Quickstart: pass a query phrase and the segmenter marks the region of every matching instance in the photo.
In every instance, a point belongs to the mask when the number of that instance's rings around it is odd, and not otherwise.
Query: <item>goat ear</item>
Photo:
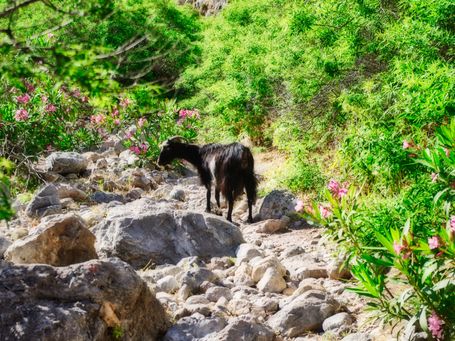
[[[175,136],[170,138],[167,140],[169,143],[186,143],[185,139],[183,137],[179,136]]]

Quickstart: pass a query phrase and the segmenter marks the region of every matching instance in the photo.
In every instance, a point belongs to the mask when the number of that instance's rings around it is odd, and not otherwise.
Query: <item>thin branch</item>
[[[130,40],[126,43],[113,52],[108,54],[99,55],[94,58],[98,59],[105,59],[120,55],[132,49],[147,39],[146,35],[138,39],[134,38]]]
[[[24,7],[36,2],[40,2],[43,0],[27,0],[10,8],[6,9],[2,12],[0,12],[0,18],[4,18],[9,16],[22,7]]]

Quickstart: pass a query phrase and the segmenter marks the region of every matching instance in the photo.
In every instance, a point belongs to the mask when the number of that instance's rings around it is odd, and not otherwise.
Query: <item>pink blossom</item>
[[[439,247],[440,247],[440,241],[438,236],[434,236],[428,239],[428,244],[431,250],[436,249]]]
[[[403,149],[407,149],[411,147],[411,143],[410,143],[406,140],[404,140],[403,143],[402,147]]]
[[[24,84],[26,88],[29,93],[33,93],[35,91],[35,87],[29,82],[25,81]]]
[[[49,38],[50,39],[54,37],[54,34],[50,32],[47,34],[48,39]]]
[[[48,97],[44,95],[41,96],[41,100],[43,103],[47,103],[48,101]]]
[[[17,109],[15,113],[15,117],[16,121],[24,121],[28,119],[29,118],[29,114],[27,110],[23,109]]]
[[[143,143],[141,146],[141,151],[144,153],[146,153],[148,149],[148,146],[147,145]]]
[[[345,182],[342,186],[340,183],[333,179],[332,178],[329,182],[329,183],[327,186],[330,192],[336,197],[340,199],[344,197],[348,192],[348,190],[346,187],[349,185],[346,183]]]
[[[297,202],[295,208],[294,208],[296,212],[301,212],[304,206],[304,204],[302,200],[297,200]]]
[[[113,117],[117,117],[119,114],[119,112],[118,108],[114,108],[111,114]]]
[[[428,327],[431,332],[433,337],[437,340],[442,340],[443,338],[443,325],[446,323],[433,311],[432,315],[428,318]]]
[[[121,123],[120,119],[115,119],[114,122],[114,124],[118,126],[118,125],[122,124]]]
[[[103,120],[105,119],[104,115],[100,114],[96,115],[92,115],[90,118],[91,123],[98,124],[100,124],[105,121]]]
[[[81,95],[80,91],[78,89],[74,89],[76,90],[73,90],[71,94],[72,94],[73,97],[79,98]]]
[[[47,145],[46,150],[49,152],[53,151],[55,149],[51,146],[53,145],[48,144],[50,145]]]
[[[455,216],[451,216],[450,223],[450,228],[451,232],[455,233]]]
[[[127,131],[125,135],[125,138],[128,140],[132,138],[133,134],[133,132],[131,131]]]
[[[45,111],[51,113],[56,111],[57,109],[55,105],[51,104],[47,104],[45,107]]]
[[[393,248],[395,252],[397,255],[401,254],[402,250],[406,249],[404,248],[406,247],[397,241],[394,241],[393,246]]]
[[[88,102],[88,97],[87,96],[83,96],[81,99],[81,102],[86,103]]]
[[[120,101],[120,105],[124,108],[128,107],[128,106],[132,103],[130,99],[126,98],[124,98]]]
[[[200,117],[199,111],[197,110],[181,109],[179,112],[179,118],[183,120],[183,119],[190,118],[195,118],[199,119]]]
[[[319,209],[321,213],[321,216],[325,219],[331,216],[332,214],[331,208],[332,207],[328,206],[319,205]]]
[[[146,122],[147,120],[145,118],[141,117],[138,121],[138,125],[139,127],[143,127],[143,126]]]
[[[437,173],[433,173],[435,172],[431,173],[431,178],[433,183],[435,183],[437,180],[439,176],[439,174]]]
[[[27,104],[30,100],[31,99],[29,95],[27,93],[21,96],[17,96],[16,99],[17,102],[23,104]]]
[[[136,154],[140,154],[141,152],[140,148],[137,146],[131,146],[130,149],[132,151]]]

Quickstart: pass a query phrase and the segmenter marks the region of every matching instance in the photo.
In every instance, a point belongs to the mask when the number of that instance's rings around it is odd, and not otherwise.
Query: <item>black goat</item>
[[[207,188],[207,202],[206,211],[211,212],[211,189],[212,179],[215,179],[215,197],[218,207],[220,207],[220,194],[221,192],[228,202],[228,207],[227,220],[232,222],[232,213],[234,200],[243,193],[244,188],[246,192],[248,201],[248,223],[253,222],[252,211],[252,206],[256,200],[257,192],[257,181],[254,172],[254,160],[251,151],[243,145],[238,143],[234,143],[226,145],[218,144],[209,144],[201,146],[185,143],[181,137],[174,137],[169,139],[163,144],[158,161],[158,165],[165,165],[176,159],[183,159],[191,163],[197,168],[201,182]]]

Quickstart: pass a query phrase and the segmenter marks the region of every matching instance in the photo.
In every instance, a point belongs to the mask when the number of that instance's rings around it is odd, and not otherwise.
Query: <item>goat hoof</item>
[[[249,224],[255,223],[254,222],[252,218],[248,218],[247,221],[248,225]]]

